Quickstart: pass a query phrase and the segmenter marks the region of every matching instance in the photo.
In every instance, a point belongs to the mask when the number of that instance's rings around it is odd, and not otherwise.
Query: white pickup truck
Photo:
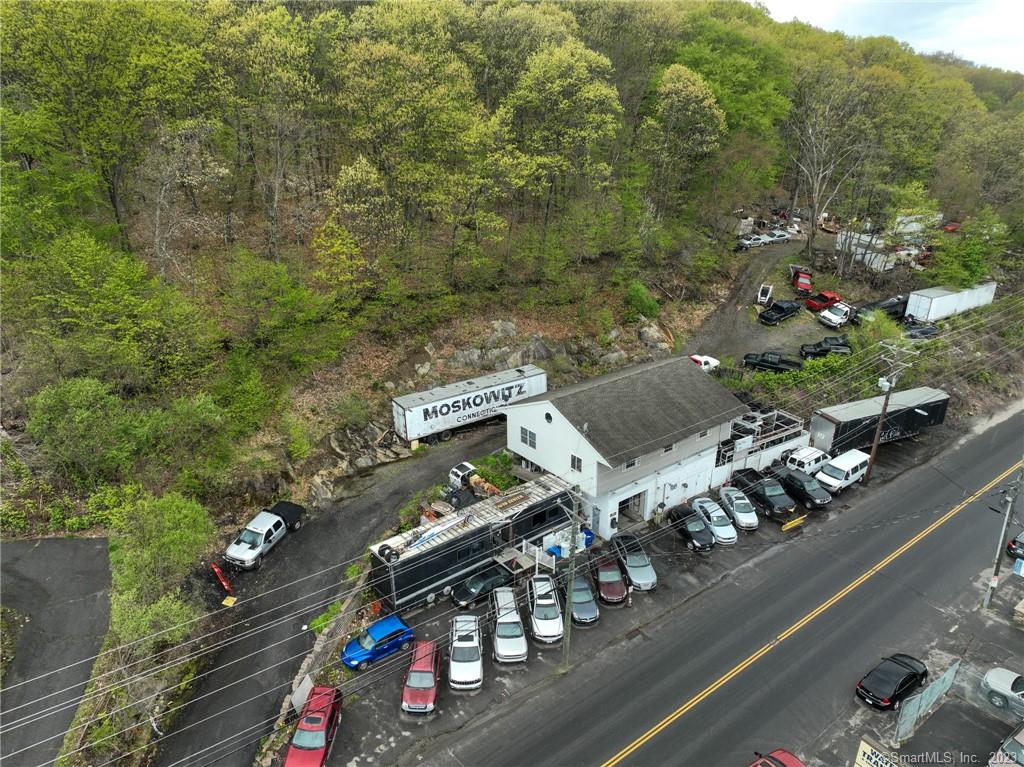
[[[302,506],[288,501],[278,501],[269,509],[264,509],[252,519],[227,548],[223,558],[233,566],[247,570],[258,569],[262,564],[263,557],[284,537],[289,530],[298,530],[302,523],[301,517],[306,512]]]

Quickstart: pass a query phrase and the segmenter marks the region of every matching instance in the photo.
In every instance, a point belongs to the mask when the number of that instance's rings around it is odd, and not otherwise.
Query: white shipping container
[[[991,282],[959,291],[943,287],[937,287],[913,292],[909,295],[906,315],[920,322],[930,322],[965,312],[978,307],[991,304],[994,299],[996,283]]]
[[[545,393],[547,389],[546,371],[534,365],[525,365],[520,367],[435,388],[428,391],[401,396],[392,400],[395,432],[405,440],[410,441],[456,428],[493,417],[506,405]]]

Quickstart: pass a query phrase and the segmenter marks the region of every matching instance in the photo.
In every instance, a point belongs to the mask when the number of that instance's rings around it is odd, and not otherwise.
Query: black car
[[[815,478],[800,470],[783,468],[778,471],[777,477],[788,495],[800,502],[809,510],[823,507],[831,503],[832,497],[818,482]]]
[[[1007,554],[1013,558],[1024,559],[1024,529],[1007,543]]]
[[[855,691],[857,696],[873,707],[884,710],[898,710],[903,700],[927,679],[928,671],[924,663],[909,655],[899,653],[883,658],[880,663],[857,683]]]
[[[770,306],[759,314],[758,321],[766,325],[777,325],[786,320],[796,315],[802,311],[803,306],[800,302],[787,300],[773,302]]]
[[[778,480],[766,477],[756,470],[747,468],[734,471],[732,478],[732,485],[743,492],[760,507],[767,517],[778,520],[788,520],[795,510],[795,503],[782,486]]]
[[[681,537],[690,549],[697,552],[710,552],[715,546],[715,538],[713,532],[704,520],[690,507],[684,504],[668,509],[668,518],[671,525]]]
[[[908,297],[903,295],[898,295],[893,297],[869,303],[857,308],[851,319],[852,324],[859,324],[867,316],[876,311],[881,311],[891,318],[897,320],[904,317],[908,304]]]
[[[910,340],[931,340],[939,335],[939,331],[937,327],[933,325],[911,325],[904,332],[904,337]]]
[[[458,607],[470,607],[485,597],[496,588],[510,584],[513,579],[512,573],[503,567],[495,565],[473,575],[455,587],[451,593],[452,600]]]
[[[832,336],[826,337],[820,341],[812,344],[804,344],[800,346],[799,354],[803,359],[822,357],[832,354],[839,354],[848,355],[852,353],[852,348],[846,335],[840,336]]]
[[[758,370],[773,372],[789,372],[802,369],[803,364],[801,360],[793,358],[777,351],[768,351],[759,353],[747,353],[743,359],[743,366]]]

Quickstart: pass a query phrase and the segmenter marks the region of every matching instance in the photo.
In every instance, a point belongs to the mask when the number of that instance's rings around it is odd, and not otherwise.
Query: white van
[[[812,447],[805,447],[794,450],[786,459],[785,464],[788,468],[801,471],[812,477],[830,460],[830,456],[823,451]]]
[[[493,659],[499,663],[520,663],[526,661],[528,656],[528,645],[514,591],[511,587],[499,587],[492,592],[492,615]]]
[[[821,485],[832,494],[836,494],[853,484],[863,480],[870,458],[868,454],[858,450],[850,450],[836,457],[822,467],[815,476]]]

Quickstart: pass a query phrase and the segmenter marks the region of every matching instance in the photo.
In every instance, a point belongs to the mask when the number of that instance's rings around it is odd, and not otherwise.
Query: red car
[[[808,295],[813,291],[812,278],[812,273],[808,270],[791,268],[791,282],[798,295]]]
[[[595,547],[590,553],[592,570],[597,588],[599,600],[607,604],[619,604],[625,600],[627,593],[626,585],[616,557],[601,547]]]
[[[807,299],[805,303],[808,309],[814,312],[820,312],[844,300],[841,295],[833,291],[822,291],[816,295]]]
[[[415,642],[412,654],[413,658],[405,680],[401,708],[407,713],[424,715],[432,713],[435,709],[440,676],[441,653],[435,641],[421,641]]]
[[[747,767],[806,767],[806,765],[792,753],[783,749],[777,749],[767,754],[763,754],[755,752],[757,759]]]
[[[326,763],[332,747],[340,719],[342,700],[341,690],[331,687],[317,687],[312,689],[305,705],[300,719],[289,745],[285,760],[284,767],[323,767]]]

